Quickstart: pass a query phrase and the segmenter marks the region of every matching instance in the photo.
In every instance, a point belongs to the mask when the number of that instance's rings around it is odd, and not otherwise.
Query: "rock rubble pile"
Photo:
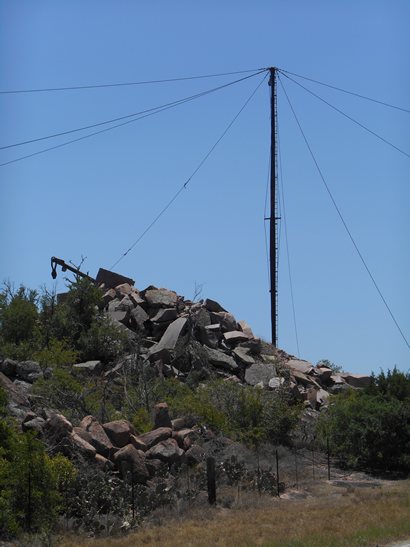
[[[332,369],[322,366],[314,366],[308,362],[294,357],[254,336],[251,327],[244,321],[239,321],[217,302],[210,299],[193,302],[169,290],[152,286],[140,291],[126,283],[106,291],[103,298],[106,312],[112,321],[137,337],[142,358],[148,361],[164,376],[184,379],[194,370],[205,378],[212,373],[230,380],[246,383],[261,389],[289,389],[297,400],[304,401],[307,406],[318,409],[327,402],[329,395],[344,389],[366,387],[371,377],[346,373],[334,373]]]
[[[104,292],[101,306],[109,319],[132,339],[137,350],[139,361],[159,375],[186,381],[191,374],[199,381],[217,377],[266,390],[285,390],[313,412],[327,404],[330,394],[346,389],[362,388],[370,383],[371,377],[346,373],[336,373],[330,368],[310,363],[290,355],[255,336],[250,326],[244,321],[239,321],[216,301],[207,298],[198,302],[188,300],[173,291],[152,286],[140,291],[128,283],[123,283]],[[32,384],[42,377],[46,379],[53,374],[52,369],[42,369],[36,361],[18,362],[8,358],[0,358],[0,385],[8,394],[8,406],[11,414],[20,419],[23,431],[33,430],[46,439],[49,445],[59,446],[68,452],[74,451],[106,470],[116,469],[121,473],[132,472],[135,481],[143,484],[164,466],[199,463],[203,459],[204,453],[198,440],[202,430],[187,417],[171,421],[166,403],[157,404],[154,411],[154,430],[139,435],[127,420],[119,420],[100,424],[94,416],[85,416],[76,427],[60,413],[46,409],[34,414],[30,392]],[[134,354],[108,365],[96,360],[71,365],[74,371],[103,379],[115,379]]]

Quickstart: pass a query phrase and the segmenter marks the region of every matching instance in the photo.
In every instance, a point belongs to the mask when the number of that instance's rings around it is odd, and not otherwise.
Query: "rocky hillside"
[[[299,401],[315,412],[327,404],[329,394],[345,389],[362,387],[368,384],[369,377],[344,373],[336,374],[329,368],[298,359],[254,336],[251,327],[244,321],[239,321],[217,302],[210,299],[193,302],[170,290],[151,286],[140,292],[127,282],[105,291],[100,304],[110,321],[121,329],[133,343],[134,352],[113,363],[103,363],[97,360],[71,364],[73,373],[102,382],[120,378],[130,362],[136,358],[159,377],[174,378],[184,382],[193,374],[199,383],[215,377],[267,391],[280,391],[288,393],[290,400]],[[124,463],[132,465],[138,481],[145,482],[163,463],[172,464],[184,461],[198,463],[203,455],[202,447],[195,442],[200,431],[189,417],[171,421],[166,403],[156,405],[152,432],[141,434],[125,419],[100,424],[92,415],[85,415],[75,426],[60,413],[40,406],[38,397],[31,395],[32,385],[40,379],[50,378],[53,374],[52,368],[43,368],[35,361],[18,362],[8,358],[0,360],[0,384],[9,395],[9,412],[20,420],[23,431],[34,430],[45,438],[49,445],[60,445],[68,454],[74,450],[103,469],[122,469]]]

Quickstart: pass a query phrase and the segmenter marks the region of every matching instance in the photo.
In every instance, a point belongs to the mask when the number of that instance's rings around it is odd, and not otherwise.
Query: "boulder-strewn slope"
[[[193,369],[198,369],[206,375],[206,371],[211,369],[219,375],[262,388],[271,389],[285,387],[291,390],[297,398],[316,408],[326,402],[329,392],[336,392],[347,387],[364,387],[371,379],[366,376],[347,374],[335,374],[331,369],[313,365],[306,361],[298,359],[254,336],[251,327],[244,321],[239,321],[217,302],[207,299],[195,303],[169,290],[152,286],[140,291],[126,283],[104,293],[105,310],[110,319],[138,337],[142,357],[149,361],[163,376],[174,376],[183,379]]]
[[[308,362],[294,357],[254,336],[251,327],[244,321],[239,321],[217,302],[210,299],[193,302],[169,290],[152,286],[141,291],[125,283],[104,292],[101,305],[111,322],[127,333],[135,348],[134,353],[114,363],[104,364],[99,361],[72,364],[73,372],[104,380],[115,380],[135,357],[159,376],[186,381],[193,373],[198,382],[216,377],[266,390],[285,390],[310,409],[318,410],[327,403],[329,395],[344,389],[365,387],[370,381],[370,377],[348,374],[336,374],[328,367],[314,366]],[[49,445],[58,446],[68,453],[76,452],[83,458],[106,470],[116,469],[122,473],[131,472],[137,482],[144,483],[164,466],[199,463],[203,456],[203,450],[197,442],[202,431],[187,419],[170,420],[167,405],[162,402],[155,407],[154,430],[140,435],[128,421],[122,419],[100,424],[92,415],[84,416],[76,427],[61,414],[46,408],[33,412],[31,385],[40,378],[48,379],[53,373],[52,369],[43,369],[34,361],[17,362],[4,357],[0,362],[0,385],[8,392],[10,413],[20,419],[24,431],[33,430],[43,437]]]

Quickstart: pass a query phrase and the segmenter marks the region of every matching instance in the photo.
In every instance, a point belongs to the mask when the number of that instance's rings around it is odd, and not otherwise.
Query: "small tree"
[[[40,342],[39,335],[39,319],[37,306],[38,300],[38,296],[36,291],[28,289],[22,285],[16,291],[10,283],[6,283],[0,293],[0,352],[10,357],[21,359],[25,359],[31,356],[32,352],[39,347]]]

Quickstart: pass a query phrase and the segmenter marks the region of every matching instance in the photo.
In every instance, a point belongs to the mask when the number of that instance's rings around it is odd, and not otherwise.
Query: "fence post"
[[[135,516],[135,498],[134,479],[134,474],[135,473],[131,472],[131,487],[132,505],[132,518],[134,522]]]
[[[280,483],[279,476],[279,460],[278,451],[276,448],[275,452],[276,458],[276,473],[277,491],[277,496],[280,497],[279,484]]]
[[[215,458],[211,457],[207,457],[207,478],[208,500],[209,504],[214,505],[216,504],[216,488],[215,465]]]
[[[327,459],[328,475],[328,479],[330,482],[330,453],[329,438],[327,438]]]
[[[297,490],[298,488],[298,468],[297,455],[297,451],[296,447],[294,447],[294,451],[295,465],[295,471],[296,485]]]
[[[312,468],[313,476],[313,480],[315,480],[315,466],[314,453],[315,455],[314,451],[314,448],[312,448]]]

